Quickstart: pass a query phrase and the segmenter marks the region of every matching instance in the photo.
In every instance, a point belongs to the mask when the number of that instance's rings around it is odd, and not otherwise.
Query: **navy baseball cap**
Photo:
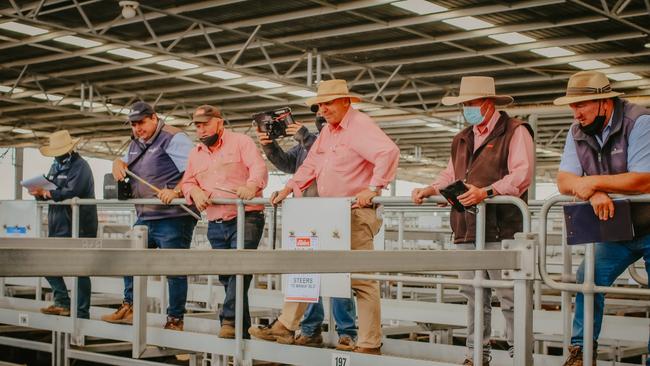
[[[131,106],[131,110],[125,123],[135,122],[140,121],[146,117],[150,116],[156,113],[152,106],[147,103],[139,101],[135,103]]]

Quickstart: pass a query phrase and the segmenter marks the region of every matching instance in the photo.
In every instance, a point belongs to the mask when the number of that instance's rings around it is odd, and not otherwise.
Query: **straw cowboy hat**
[[[69,152],[77,145],[81,138],[72,139],[68,131],[66,130],[61,130],[53,133],[49,136],[49,145],[46,145],[39,148],[42,155],[50,157],[54,157],[63,155]]]
[[[442,103],[445,105],[451,105],[458,104],[477,99],[486,98],[494,99],[496,105],[507,105],[513,103],[513,97],[505,95],[496,95],[494,79],[492,77],[478,76],[469,76],[465,77],[462,77],[458,96],[447,96],[442,99]]]
[[[349,98],[352,103],[362,100],[358,97],[350,94],[345,80],[336,79],[332,80],[323,81],[319,84],[318,89],[317,96],[307,99],[305,103],[309,106],[334,100],[340,98]]]
[[[605,74],[597,71],[582,71],[572,75],[569,79],[565,96],[555,99],[553,103],[556,105],[566,105],[583,101],[611,98],[622,95],[624,93],[612,91],[609,81]]]

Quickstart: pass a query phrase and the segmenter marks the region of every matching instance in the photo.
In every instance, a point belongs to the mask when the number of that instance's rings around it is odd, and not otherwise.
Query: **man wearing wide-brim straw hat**
[[[55,158],[46,178],[58,187],[49,191],[42,188],[33,189],[28,192],[40,200],[52,200],[56,202],[77,197],[78,198],[95,199],[93,174],[89,165],[74,149],[79,142],[81,138],[72,138],[67,130],[53,132],[49,137],[48,143],[39,148],[42,155]],[[72,237],[72,211],[70,206],[64,205],[48,205],[48,237]],[[44,313],[62,316],[70,315],[70,300],[67,287],[62,277],[46,277],[52,289],[54,304],[40,310]],[[81,205],[79,211],[79,237],[97,237],[97,211],[95,205]],[[79,277],[78,281],[77,316],[81,318],[89,318],[91,285],[89,277]]]
[[[307,100],[307,105],[318,105],[318,111],[327,121],[304,162],[284,189],[273,194],[271,198],[272,204],[278,204],[292,192],[302,191],[315,180],[319,197],[356,197],[357,201],[351,212],[351,250],[373,250],[373,238],[382,226],[371,200],[395,178],[399,159],[399,149],[368,115],[351,107],[351,103],[360,99],[350,93],[344,80],[330,80],[321,82],[316,96]],[[357,298],[359,327],[355,352],[370,354],[381,354],[381,327],[380,298],[378,281],[352,280],[352,287]],[[298,329],[300,321],[308,304],[286,302],[277,320],[270,327],[250,328],[250,334],[257,338],[285,343],[294,343],[294,332]],[[343,350],[353,345],[339,343],[336,348]]]
[[[420,204],[429,196],[440,194],[440,190],[456,181],[463,181],[468,191],[458,196],[461,204],[468,208],[496,195],[510,195],[526,200],[528,188],[532,179],[534,157],[532,131],[527,123],[509,116],[503,111],[497,111],[496,106],[507,105],[513,102],[513,97],[496,94],[494,78],[482,76],[462,77],[458,96],[448,96],[441,99],[444,105],[462,104],[463,114],[469,126],[458,133],[452,141],[451,156],[447,167],[430,186],[413,190],[412,197],[414,203]],[[488,204],[485,227],[485,249],[501,249],[501,240],[514,238],[514,233],[522,231],[522,219],[518,209],[511,205],[498,205]],[[489,365],[490,358],[491,308],[491,288],[484,289],[484,316],[482,341],[483,349],[482,361],[473,358],[474,340],[474,289],[469,286],[461,286],[461,292],[468,300],[468,329],[466,358],[463,365],[474,365],[474,361],[481,365]],[[452,209],[450,219],[455,243],[459,250],[475,250],[476,218],[472,211],[462,212]],[[506,338],[511,348],[513,344],[514,315],[513,310],[513,291],[509,289],[497,289],[496,293],[500,300],[502,312],[506,321]],[[487,277],[495,280],[501,278],[501,271],[486,271]],[[474,271],[459,272],[459,278],[470,279],[474,277]]]
[[[650,192],[650,110],[620,98],[623,93],[613,91],[607,76],[598,71],[585,71],[574,74],[569,80],[565,96],[555,99],[554,105],[570,105],[575,121],[569,129],[556,181],[560,192],[590,202],[596,215],[602,220],[608,220],[616,214],[609,192],[626,194]],[[627,267],[643,256],[646,262],[650,261],[650,203],[631,203],[632,221],[634,229],[634,239],[626,242],[610,242],[598,243],[595,248],[595,283],[601,286],[610,286]],[[583,365],[583,349],[584,300],[582,292],[576,295],[576,312],[574,317],[571,344],[565,366]],[[604,302],[604,294],[595,294],[594,319],[594,352],[596,348],[602,322]],[[584,273],[582,264],[577,275],[578,281],[582,282]],[[646,269],[650,275],[650,265]],[[596,357],[592,357],[594,366]]]

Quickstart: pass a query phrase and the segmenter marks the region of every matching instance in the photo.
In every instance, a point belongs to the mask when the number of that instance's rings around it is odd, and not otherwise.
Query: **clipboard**
[[[563,205],[567,240],[567,244],[571,245],[600,242],[628,241],[634,239],[634,229],[631,214],[631,205],[629,200],[623,199],[613,200],[615,211],[614,217],[604,221],[599,219],[594,212],[593,208],[589,202],[585,202],[570,204]]]

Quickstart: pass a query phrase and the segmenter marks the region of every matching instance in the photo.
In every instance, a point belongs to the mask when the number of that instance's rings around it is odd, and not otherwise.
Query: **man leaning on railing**
[[[606,76],[597,71],[584,71],[575,74],[569,79],[566,95],[555,100],[555,105],[569,105],[573,111],[575,120],[568,133],[557,178],[559,192],[591,202],[595,214],[603,221],[615,217],[614,205],[608,193],[632,194],[650,192],[650,110],[620,98],[621,93],[613,91]],[[645,259],[646,269],[650,275],[650,203],[631,203],[634,238],[630,241],[597,243],[595,247],[595,285],[600,286],[610,286],[621,273],[641,257]],[[571,344],[565,366],[583,366],[582,358],[584,313],[583,314],[584,297],[582,293],[577,293]],[[597,342],[601,328],[604,308],[604,294],[596,293],[594,299],[594,352],[597,347]],[[584,279],[584,262],[580,265],[577,275],[578,282],[582,283]],[[597,362],[594,356],[593,365]]]

